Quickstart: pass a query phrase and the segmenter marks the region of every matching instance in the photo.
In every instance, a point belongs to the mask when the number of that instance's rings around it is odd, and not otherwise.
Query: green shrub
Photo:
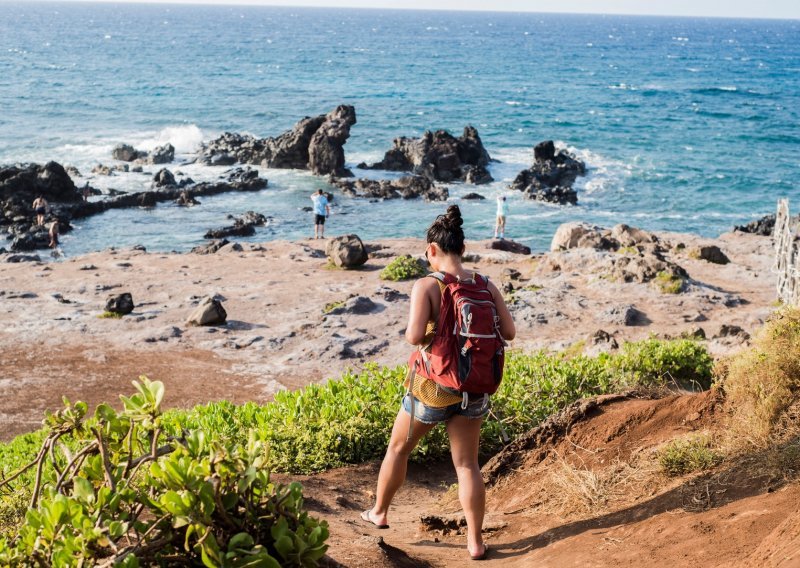
[[[384,280],[397,281],[419,278],[426,275],[428,271],[424,265],[419,260],[408,255],[403,255],[396,258],[387,265],[380,273],[380,278]]]
[[[617,384],[625,386],[658,386],[673,385],[694,390],[698,388],[705,389],[709,388],[712,380],[713,360],[703,345],[693,339],[662,340],[651,338],[646,340],[622,344],[621,352],[609,359],[609,365],[617,378]]]
[[[662,271],[658,273],[653,281],[655,287],[661,292],[667,294],[678,294],[682,292],[684,287],[685,281],[684,279],[667,271]]]
[[[658,453],[659,463],[665,474],[672,476],[677,476],[713,468],[721,463],[723,459],[722,453],[715,448],[711,436],[707,434],[693,434],[689,436],[673,440],[664,446]]]
[[[98,406],[93,419],[86,420],[86,403],[66,404],[64,409],[46,418],[47,433],[41,449],[29,466],[36,471],[30,506],[14,538],[0,538],[0,566],[67,566],[100,565],[131,567],[168,564],[178,555],[182,564],[226,567],[261,566],[268,568],[316,566],[327,550],[328,526],[305,513],[300,484],[276,485],[270,481],[267,447],[254,430],[232,440],[213,432],[183,429],[179,436],[167,436],[161,426],[160,404],[163,397],[163,384],[142,378],[133,397],[121,397],[124,409],[119,413],[104,403]],[[73,453],[60,445],[60,439],[70,439],[81,447]]]
[[[337,309],[344,307],[346,301],[342,300],[340,301],[336,301],[328,303],[323,307],[323,314],[328,314]]]
[[[105,311],[97,316],[100,319],[121,319],[123,316],[123,314],[117,312]]]
[[[277,393],[273,402],[263,405],[248,403],[238,406],[226,401],[209,403],[189,410],[172,409],[157,418],[164,435],[180,438],[183,431],[199,431],[225,445],[229,452],[241,451],[252,432],[257,432],[257,439],[269,449],[269,470],[293,473],[308,473],[381,458],[385,451],[404,390],[405,367],[390,368],[369,365],[360,373],[347,373],[337,380]],[[672,384],[672,379],[694,381],[704,386],[710,382],[711,359],[701,344],[686,340],[661,341],[649,340],[624,345],[619,354],[602,354],[596,357],[576,355],[571,358],[543,351],[526,354],[513,351],[507,353],[504,381],[492,399],[493,418],[483,421],[482,450],[486,456],[494,453],[506,443],[579,398],[612,392],[637,385],[660,386]],[[8,444],[0,444],[0,461],[6,476],[35,456],[47,432],[38,432],[16,438]],[[449,455],[449,448],[445,428],[436,428],[422,440],[412,456],[413,460],[424,461]],[[34,478],[29,471],[19,479],[21,491],[29,491]],[[9,519],[19,514],[19,507],[0,497],[0,503],[6,503]]]

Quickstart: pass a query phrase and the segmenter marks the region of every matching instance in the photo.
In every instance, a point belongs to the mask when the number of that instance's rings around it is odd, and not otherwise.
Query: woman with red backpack
[[[485,277],[464,268],[461,259],[465,248],[461,214],[457,205],[451,205],[445,215],[439,215],[427,231],[426,256],[434,273],[417,281],[412,288],[409,320],[405,334],[407,341],[418,348],[409,359],[408,389],[394,424],[388,448],[379,473],[375,506],[361,514],[362,519],[380,528],[388,528],[388,512],[392,499],[405,480],[408,458],[419,441],[439,423],[445,423],[450,442],[452,459],[457,472],[459,497],[467,522],[467,545],[470,558],[477,560],[485,558],[488,549],[482,538],[482,527],[485,509],[485,489],[478,461],[480,430],[483,417],[490,411],[489,395],[495,392],[501,381],[505,341],[513,339],[516,332],[512,317],[498,289]]]

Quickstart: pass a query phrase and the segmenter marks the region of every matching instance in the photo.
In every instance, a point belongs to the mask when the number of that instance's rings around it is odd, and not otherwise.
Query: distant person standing
[[[324,225],[327,218],[330,214],[330,208],[327,196],[324,194],[322,189],[317,189],[319,190],[310,197],[314,205],[313,208],[315,219],[315,227],[314,238],[319,239],[324,238]]]
[[[37,217],[37,225],[43,225],[48,207],[48,203],[40,193],[33,202],[32,206]]]
[[[504,236],[506,224],[506,219],[508,211],[508,207],[507,198],[504,196],[498,196],[497,198],[496,221],[494,237],[495,239],[499,237],[502,240]]]

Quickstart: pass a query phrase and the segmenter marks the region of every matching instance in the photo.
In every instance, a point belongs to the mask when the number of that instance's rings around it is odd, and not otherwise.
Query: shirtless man
[[[37,225],[43,225],[48,207],[48,202],[44,199],[42,195],[38,195],[32,204],[33,209],[37,216]]]
[[[330,214],[330,208],[328,200],[322,189],[318,189],[318,191],[310,196],[313,203],[313,210],[315,217],[315,229],[314,238],[319,239],[324,238],[324,227],[325,221]]]

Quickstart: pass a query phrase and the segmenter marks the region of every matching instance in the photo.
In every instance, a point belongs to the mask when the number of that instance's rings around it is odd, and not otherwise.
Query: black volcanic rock
[[[448,188],[435,185],[428,177],[413,175],[393,180],[375,180],[363,178],[353,179],[330,178],[328,182],[340,188],[344,194],[353,197],[391,199],[401,198],[406,199],[422,198],[429,201],[444,201],[449,197]]]
[[[250,236],[255,234],[255,226],[265,226],[268,222],[268,218],[261,214],[249,211],[240,217],[236,217],[229,215],[228,217],[234,221],[233,225],[214,230],[209,230],[203,237],[207,239],[220,239],[231,236]]]
[[[561,204],[577,204],[577,192],[572,188],[577,177],[585,174],[585,164],[564,149],[556,151],[554,143],[549,140],[537,144],[534,148],[534,162],[531,167],[520,172],[512,183],[510,187],[524,192],[530,199]]]
[[[427,177],[433,181],[467,181],[468,176],[471,183],[487,183],[493,180],[485,167],[492,161],[483,145],[477,130],[471,126],[466,126],[461,137],[456,138],[444,129],[435,132],[427,131],[419,138],[400,137],[394,140],[394,147],[385,153],[383,160],[372,165],[360,164],[361,167],[394,171],[406,171]]]
[[[204,145],[198,155],[198,161],[208,165],[229,165],[235,162],[260,165],[275,168],[308,169],[318,175],[332,175],[343,176],[350,175],[348,170],[344,167],[345,159],[343,147],[350,135],[350,127],[356,123],[356,116],[354,107],[347,105],[341,105],[328,114],[303,118],[290,130],[275,138],[270,137],[261,139],[252,136],[233,133],[225,133],[218,138]]]

